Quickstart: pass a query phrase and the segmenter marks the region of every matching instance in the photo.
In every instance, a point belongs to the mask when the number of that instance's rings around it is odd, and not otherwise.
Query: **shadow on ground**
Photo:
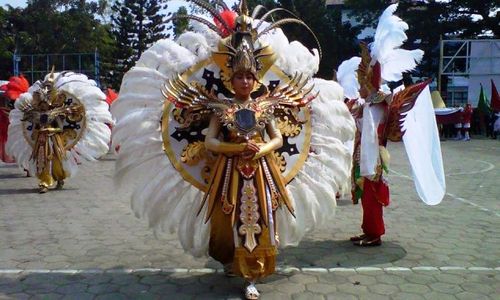
[[[143,274],[139,273],[126,274],[76,274],[72,275],[64,274],[32,274],[0,277],[0,296],[15,299],[28,295],[35,295],[40,299],[93,299],[97,296],[104,299],[225,299],[243,299],[242,289],[245,282],[240,278],[229,278],[220,273],[208,274],[194,274],[182,273],[178,274],[166,273],[151,273]],[[273,275],[274,280],[278,280],[285,275]]]
[[[15,189],[0,189],[0,195],[4,195],[21,194],[37,194],[38,192],[38,188],[19,188]]]
[[[407,253],[405,249],[399,245],[392,242],[384,242],[381,246],[375,247],[356,247],[350,241],[344,240],[332,240],[310,241],[307,240],[300,243],[298,247],[294,248],[287,248],[281,251],[278,260],[281,264],[297,267],[317,267],[324,268],[347,267],[351,268],[356,267],[362,267],[387,264],[390,264],[405,257]]]

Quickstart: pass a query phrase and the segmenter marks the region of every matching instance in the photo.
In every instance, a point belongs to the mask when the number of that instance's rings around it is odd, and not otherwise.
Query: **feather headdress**
[[[391,4],[381,15],[376,31],[373,43],[368,47],[362,44],[362,60],[359,67],[358,76],[360,83],[372,92],[378,91],[382,80],[387,81],[398,81],[402,79],[402,73],[412,70],[416,67],[423,57],[424,52],[418,49],[414,50],[409,50],[401,49],[402,44],[407,40],[407,36],[405,32],[408,28],[408,24],[394,14],[399,4]]]

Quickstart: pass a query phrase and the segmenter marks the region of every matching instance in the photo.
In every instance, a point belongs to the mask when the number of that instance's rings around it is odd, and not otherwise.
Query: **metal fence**
[[[100,61],[98,52],[96,51],[93,53],[76,53],[54,54],[20,54],[15,52],[13,57],[14,75],[18,76],[22,74],[32,83],[42,78],[52,70],[53,66],[56,71],[71,71],[84,74],[95,81],[100,88],[99,74],[100,66]]]

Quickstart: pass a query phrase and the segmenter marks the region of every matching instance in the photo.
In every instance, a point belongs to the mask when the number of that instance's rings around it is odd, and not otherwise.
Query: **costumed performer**
[[[13,156],[20,167],[29,170],[31,174],[37,174],[39,193],[46,193],[49,188],[54,186],[59,189],[63,187],[65,179],[74,175],[82,158],[92,161],[107,153],[111,132],[105,123],[112,123],[111,115],[108,109],[104,93],[98,88],[93,80],[89,80],[86,75],[69,72],[55,73],[52,71],[44,80],[35,82],[26,93],[22,94],[15,104],[15,108],[10,112],[9,138],[7,142],[7,152]]]
[[[383,217],[383,207],[390,204],[389,187],[384,175],[389,169],[389,154],[386,148],[388,140],[395,142],[403,140],[409,158],[418,195],[426,204],[433,205],[439,204],[445,194],[445,181],[438,132],[427,81],[406,87],[401,86],[392,92],[382,81],[395,82],[402,79],[402,73],[413,69],[423,56],[422,50],[405,50],[399,48],[406,39],[405,31],[409,26],[394,14],[398,4],[393,4],[386,9],[380,18],[374,40],[369,50],[365,44],[361,45],[362,50],[361,57],[354,57],[342,63],[339,67],[337,77],[345,92],[346,97],[350,99],[347,103],[356,121],[357,127],[353,157],[352,182],[352,199],[354,204],[361,200],[363,212],[362,234],[350,238],[354,245],[363,246],[378,246],[382,244],[381,236],[386,232]]]
[[[471,124],[473,113],[473,109],[470,103],[467,103],[462,114],[462,118],[463,138],[464,141],[470,141],[470,132]]]
[[[222,264],[225,271],[242,277],[246,280],[244,294],[247,299],[256,299],[260,296],[254,282],[275,272],[277,248],[297,244],[306,234],[332,217],[336,205],[335,194],[348,178],[351,157],[343,142],[353,138],[354,122],[342,100],[340,86],[334,82],[309,78],[318,70],[319,50],[311,52],[298,42],[289,42],[278,26],[287,23],[305,24],[294,17],[271,23],[265,22],[273,13],[287,10],[275,8],[256,20],[259,8],[250,17],[245,0],[240,2],[238,15],[221,2],[222,12],[202,1],[191,1],[211,12],[216,24],[199,16],[187,15],[194,30],[185,33],[176,40],[161,40],[145,52],[135,66],[124,76],[118,100],[112,106],[113,115],[117,118],[113,141],[121,146],[116,165],[116,178],[119,183],[142,175],[132,196],[132,207],[138,216],[147,218],[151,227],[177,233],[184,249],[196,256],[208,254]]]

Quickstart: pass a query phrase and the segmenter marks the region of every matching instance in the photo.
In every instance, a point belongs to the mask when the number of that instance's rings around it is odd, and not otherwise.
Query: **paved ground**
[[[389,148],[392,155],[391,189],[392,203],[385,211],[387,230],[383,246],[375,248],[356,248],[347,241],[348,236],[358,233],[361,215],[360,206],[354,206],[347,200],[340,200],[335,219],[327,228],[312,235],[297,248],[284,249],[279,257],[279,272],[258,285],[264,299],[500,299],[500,180],[500,141],[474,140],[470,142],[446,141],[442,143],[447,183],[447,195],[441,204],[435,207],[426,206],[416,197],[402,144],[391,144]],[[112,186],[113,156],[108,156],[99,163],[83,165],[77,177],[68,181],[64,190],[40,195],[36,193],[36,179],[24,177],[23,172],[10,165],[0,165],[0,299],[241,299],[242,280],[225,278],[220,272],[218,264],[207,258],[195,259],[185,254],[174,237],[155,238],[144,222],[131,215],[127,190],[116,191]]]

